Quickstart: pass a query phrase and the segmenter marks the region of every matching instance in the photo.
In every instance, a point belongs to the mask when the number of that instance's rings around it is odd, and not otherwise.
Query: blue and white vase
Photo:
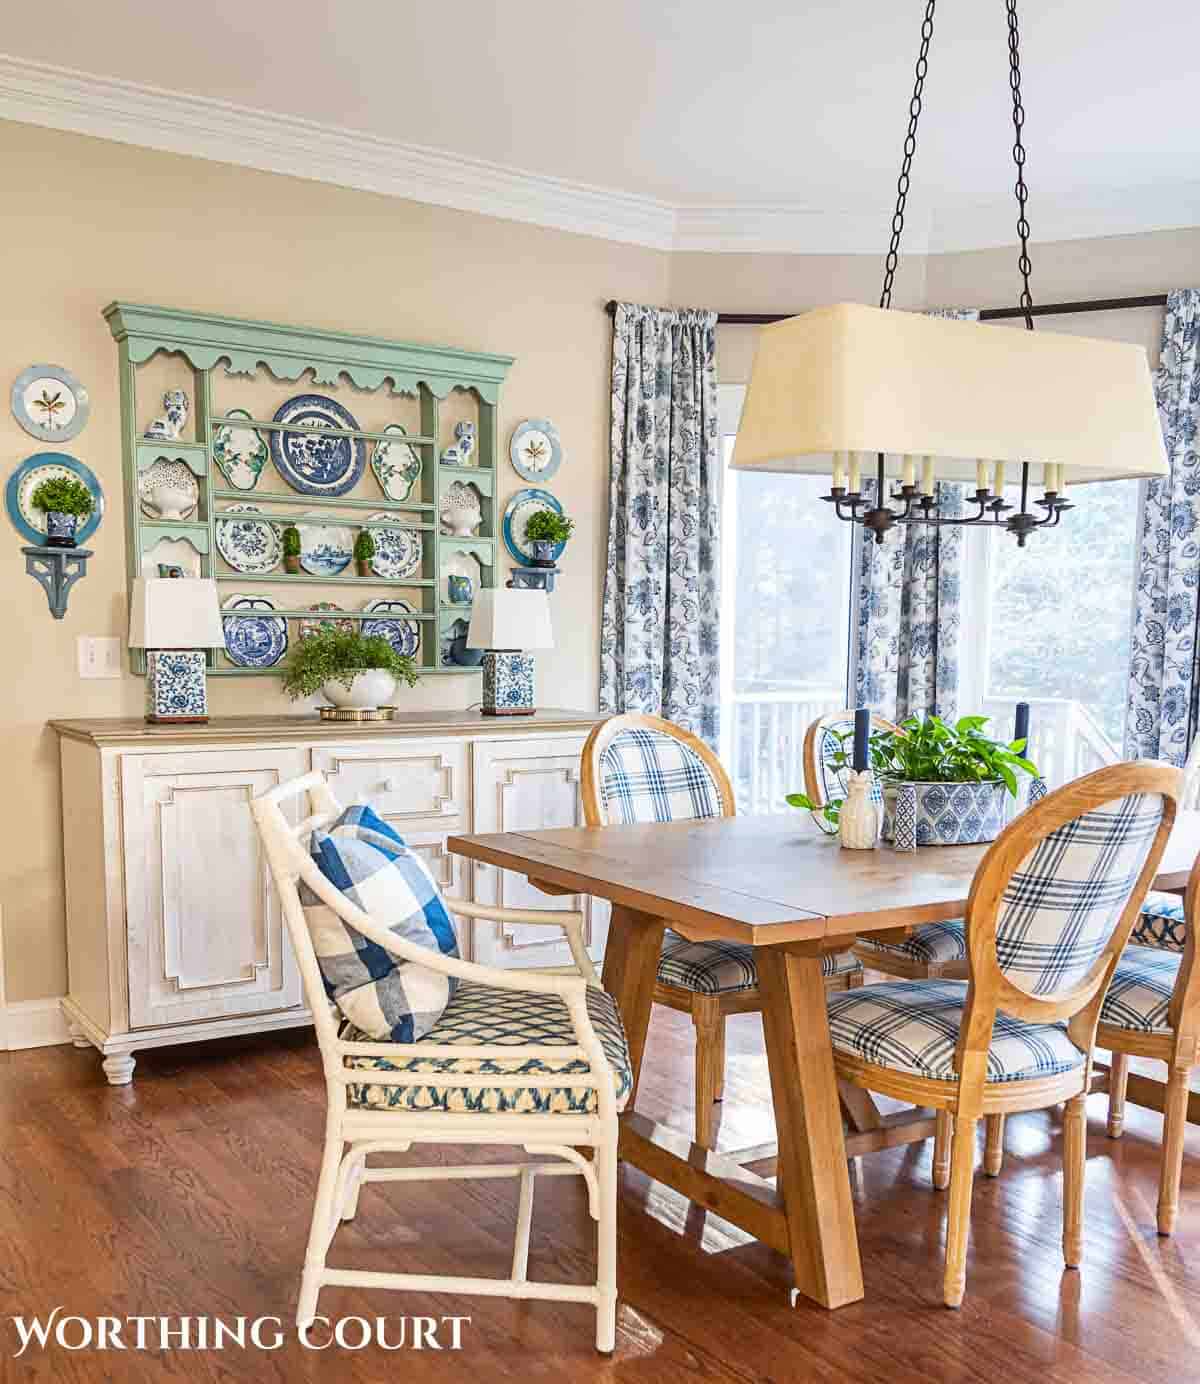
[[[47,511],[45,516],[46,520],[46,532],[45,545],[49,547],[75,547],[78,519],[75,514],[56,511]]]
[[[522,652],[488,650],[483,657],[482,713],[486,715],[529,715],[534,713],[534,658],[532,654]]]
[[[1043,776],[1035,776],[1029,783],[1027,803],[1030,807],[1048,794],[1048,784]]]
[[[190,407],[188,394],[182,389],[172,389],[165,392],[163,398],[163,414],[155,418],[143,434],[146,439],[177,440],[181,438],[188,419]]]
[[[897,787],[894,809],[893,842],[894,849],[899,852],[914,852],[918,849],[917,828],[917,803],[915,789],[912,784],[902,784]]]
[[[146,720],[150,722],[203,722],[208,720],[206,685],[206,654],[202,649],[189,650],[148,650],[146,680]]]

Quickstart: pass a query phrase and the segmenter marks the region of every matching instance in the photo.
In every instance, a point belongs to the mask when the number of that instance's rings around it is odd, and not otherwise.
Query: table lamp
[[[153,723],[207,722],[208,718],[206,683],[206,649],[224,647],[224,635],[215,580],[198,578],[139,578],[134,579],[130,616],[129,647],[146,649],[146,721]]]
[[[548,596],[545,590],[500,587],[480,589],[476,594],[466,641],[468,648],[484,648],[482,715],[532,715],[535,708],[534,658],[528,650],[553,648],[553,639]]]

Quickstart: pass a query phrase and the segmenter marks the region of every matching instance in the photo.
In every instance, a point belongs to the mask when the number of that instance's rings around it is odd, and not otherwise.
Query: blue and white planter
[[[488,650],[483,657],[482,714],[487,715],[530,715],[535,711],[534,656],[525,652],[501,650]]]
[[[920,846],[974,844],[994,840],[1006,824],[1007,787],[1001,780],[982,782],[916,782],[902,786],[912,788],[915,798],[916,843]],[[889,784],[883,789],[884,805],[883,840],[894,841],[896,833],[896,808],[899,785]]]

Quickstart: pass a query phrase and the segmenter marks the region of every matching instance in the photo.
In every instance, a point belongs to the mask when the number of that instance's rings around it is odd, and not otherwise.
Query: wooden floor
[[[946,1311],[940,1297],[944,1197],[930,1188],[927,1144],[862,1159],[853,1178],[867,1298],[835,1313],[788,1305],[784,1260],[631,1171],[622,1171],[617,1352],[608,1360],[592,1352],[593,1314],[581,1306],[327,1289],[319,1306],[326,1316],[469,1313],[461,1353],[305,1352],[293,1339],[280,1351],[174,1352],[159,1356],[31,1350],[19,1361],[10,1316],[64,1310],[86,1316],[283,1316],[294,1310],[318,1160],[324,1108],[316,1049],[306,1032],[139,1054],[136,1083],[124,1089],[104,1085],[96,1055],[67,1046],[0,1055],[0,1380],[78,1381],[383,1380],[586,1384],[601,1380],[743,1384],[758,1380],[977,1381],[989,1384],[1194,1381],[1200,1376],[1200,1127],[1188,1129],[1180,1231],[1168,1241],[1154,1233],[1158,1116],[1130,1107],[1125,1139],[1111,1143],[1104,1134],[1102,1095],[1091,1099],[1084,1268],[1066,1273],[1060,1255],[1059,1124],[1052,1113],[1010,1118],[1006,1166],[1000,1180],[977,1179],[966,1302],[960,1313]],[[368,1186],[356,1221],[340,1230],[331,1261],[356,1267],[505,1275],[515,1219],[515,1185],[486,1183]],[[530,1275],[581,1279],[591,1271],[594,1236],[577,1179],[550,1179],[538,1187]],[[758,1016],[731,1019],[728,1086],[720,1145],[740,1149],[772,1138]],[[690,1130],[690,1026],[685,1017],[658,1008],[652,1026],[639,1108]],[[452,1162],[479,1156],[455,1149]]]

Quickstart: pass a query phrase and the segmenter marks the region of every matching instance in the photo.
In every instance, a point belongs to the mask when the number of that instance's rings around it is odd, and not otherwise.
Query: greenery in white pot
[[[308,698],[321,691],[334,705],[367,708],[389,704],[399,681],[413,687],[418,679],[417,666],[410,656],[398,654],[386,638],[326,628],[300,640],[293,648],[284,665],[283,689],[293,699]]]

